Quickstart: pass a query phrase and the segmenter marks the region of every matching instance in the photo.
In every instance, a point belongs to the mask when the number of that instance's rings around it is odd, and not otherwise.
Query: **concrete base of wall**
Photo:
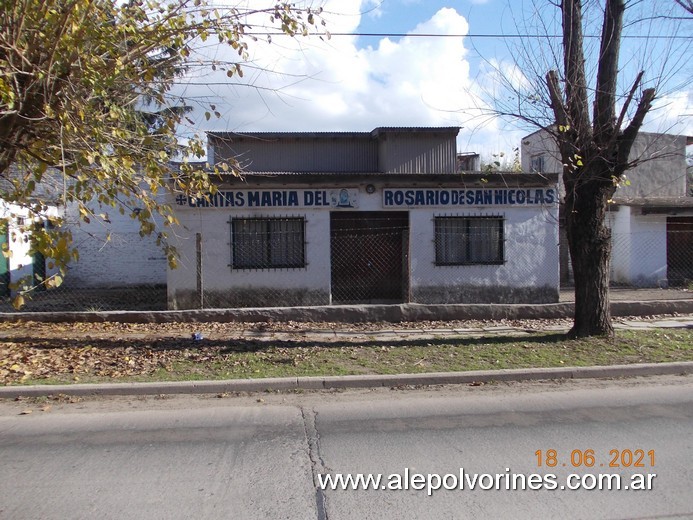
[[[559,290],[555,287],[491,287],[471,286],[439,287],[418,287],[412,289],[412,302],[430,305],[469,304],[526,304],[530,305],[552,303],[559,303]],[[203,298],[203,308],[235,309],[239,308],[272,307],[280,303],[285,307],[323,306],[330,304],[330,294],[324,291],[303,289],[237,289],[225,291],[205,291]],[[168,307],[172,310],[198,309],[201,307],[200,296],[195,290],[171,290],[168,295]],[[375,307],[369,304],[369,308]]]
[[[360,322],[388,322],[487,319],[540,319],[571,318],[574,313],[574,303],[555,303],[542,305],[510,304],[471,304],[437,305],[406,304],[398,305],[357,305],[301,307],[220,309],[165,311],[56,312],[52,313],[34,312],[0,313],[0,321],[79,322],[116,322],[139,323],[194,322],[266,322],[270,321],[331,322],[355,323]],[[612,316],[647,316],[665,314],[693,314],[693,299],[687,300],[624,301],[611,302]]]
[[[225,308],[270,307],[275,306],[280,302],[288,307],[329,305],[331,300],[328,292],[304,289],[281,290],[277,289],[236,289],[226,291],[205,291],[203,298],[204,308]],[[173,290],[168,293],[168,308],[175,310],[200,309],[200,296],[197,291],[189,290]]]
[[[452,287],[412,287],[412,300],[417,303],[434,304],[457,304],[461,303],[474,304],[534,304],[557,303],[559,299],[559,291],[557,287],[548,286],[540,287],[515,287],[461,285]]]

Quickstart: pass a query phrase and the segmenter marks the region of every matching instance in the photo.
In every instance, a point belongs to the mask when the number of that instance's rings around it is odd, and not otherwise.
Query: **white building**
[[[243,181],[231,176],[222,180],[214,197],[196,200],[180,195],[172,200],[181,223],[177,246],[182,256],[180,268],[168,271],[168,308],[318,305],[361,302],[466,303],[542,303],[558,301],[559,279],[558,244],[558,196],[555,176],[458,173],[455,139],[459,128],[378,128],[370,132],[326,133],[209,133],[209,162],[218,163],[235,156],[245,169]]]
[[[60,290],[61,294],[71,290],[101,290],[111,288],[131,288],[141,286],[164,286],[166,282],[166,259],[162,250],[156,243],[156,236],[140,236],[139,222],[131,217],[129,210],[122,215],[118,209],[92,201],[87,205],[97,214],[104,214],[108,219],[94,218],[89,224],[80,219],[76,203],[65,205],[62,195],[68,181],[58,169],[47,169],[33,193],[48,205],[40,216],[31,215],[29,209],[0,200],[0,244],[5,244],[7,255],[0,255],[0,296],[10,296],[10,286],[24,290],[33,286],[32,298],[36,299],[36,292],[45,289],[44,279],[59,272],[51,259],[31,251],[30,235],[36,226],[48,226],[50,217],[60,217],[63,229],[71,231],[73,241],[70,245],[78,250],[78,259],[69,262]],[[8,174],[10,180],[16,179],[23,183],[27,182],[24,173],[13,165]],[[12,185],[10,181],[6,181],[0,188],[11,193]]]
[[[687,144],[692,140],[685,136],[650,133],[641,133],[636,137],[629,159],[641,161],[636,167],[626,172],[626,180],[618,188],[609,207],[608,222],[612,232],[611,282],[618,285],[663,287],[688,283],[693,277],[693,263],[690,258],[693,251],[693,205],[685,157]],[[523,171],[538,173],[561,173],[563,168],[556,144],[547,131],[538,131],[523,138],[521,150]],[[566,236],[561,228],[561,283],[570,283],[572,279]],[[560,181],[561,200],[564,194],[562,181]]]
[[[33,214],[27,207],[8,202],[0,198],[0,246],[2,250],[0,257],[0,297],[10,296],[14,291],[36,286],[39,291],[45,288],[46,279],[57,272],[56,268],[40,254],[31,251],[30,236],[35,228],[49,225],[48,220],[58,214],[58,210],[54,187],[49,181],[36,188],[36,193],[46,205],[40,215]],[[22,181],[25,175],[23,171],[12,165],[0,183],[0,193],[13,192],[13,180]]]
[[[79,259],[68,263],[65,289],[130,288],[141,286],[166,285],[167,259],[162,249],[156,242],[156,232],[147,236],[141,236],[139,221],[133,218],[129,209],[122,215],[116,207],[101,207],[94,202],[89,205],[98,213],[107,215],[107,222],[97,217],[87,224],[79,219],[76,206],[70,205],[65,215],[66,225],[72,231],[73,245],[79,251]]]

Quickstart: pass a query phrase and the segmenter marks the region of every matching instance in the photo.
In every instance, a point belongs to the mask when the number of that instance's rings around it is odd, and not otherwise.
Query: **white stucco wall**
[[[641,215],[633,217],[631,227],[632,244],[631,259],[631,276],[635,286],[667,286],[667,236],[666,215]]]
[[[608,222],[612,231],[612,244],[611,279],[612,283],[644,287],[667,286],[667,228],[665,215],[642,215],[640,207],[621,206],[618,211],[609,213]]]
[[[319,209],[307,208],[192,207],[182,206],[176,210],[182,227],[177,230],[177,246],[181,254],[179,268],[167,271],[169,306],[173,308],[195,307],[197,283],[196,233],[201,233],[202,266],[205,306],[212,307],[233,295],[240,297],[247,292],[263,293],[267,304],[282,305],[282,294],[295,293],[301,302],[329,303],[331,278],[330,249],[330,212],[341,210],[327,207]],[[394,212],[409,211],[409,261],[411,269],[409,283],[412,301],[434,297],[438,298],[456,287],[465,286],[467,291],[487,291],[491,301],[494,297],[493,287],[506,296],[516,289],[523,291],[517,298],[540,296],[549,300],[558,298],[559,273],[558,250],[558,204],[542,206],[477,206],[454,210],[438,208],[391,208]],[[231,236],[230,221],[231,217],[304,217],[306,225],[306,267],[293,269],[231,269]],[[501,265],[435,266],[434,217],[451,215],[466,216],[497,216],[505,218],[505,263]],[[358,191],[358,211],[385,211],[382,188],[369,195],[363,186],[350,186]],[[478,294],[468,296],[473,300]]]
[[[612,210],[607,213],[607,224],[610,228],[612,233],[612,256],[610,270],[610,279],[611,283],[620,284],[630,284],[631,272],[631,258],[632,244],[630,238],[631,221],[630,210],[631,208],[627,206],[621,206]]]
[[[286,217],[304,217],[306,225],[305,232],[307,265],[303,268],[283,269],[231,269],[231,237],[230,220],[232,215],[229,211],[205,208],[181,210],[178,215],[184,227],[177,230],[177,246],[181,255],[178,268],[168,271],[169,295],[171,290],[180,289],[194,291],[197,287],[197,267],[196,234],[201,233],[202,269],[206,297],[214,299],[214,293],[229,291],[299,289],[307,291],[327,290],[330,283],[330,263],[321,260],[330,258],[329,221],[329,211],[276,211],[240,211],[232,213],[234,218],[279,216]]]
[[[442,286],[524,288],[557,288],[559,283],[558,228],[558,208],[538,208],[534,207],[512,208],[487,208],[481,207],[471,211],[446,212],[426,210],[413,210],[410,214],[411,238],[411,288]],[[435,266],[434,221],[435,216],[491,216],[504,218],[504,250],[505,262],[499,265]]]

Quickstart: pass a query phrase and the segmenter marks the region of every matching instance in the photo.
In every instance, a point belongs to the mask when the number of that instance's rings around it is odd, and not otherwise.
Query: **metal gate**
[[[669,217],[667,220],[667,272],[668,284],[671,286],[685,286],[693,280],[693,262],[691,256],[691,252],[693,249],[693,217]]]
[[[9,251],[8,228],[7,220],[0,220],[0,249],[4,250],[0,252],[0,296],[8,296],[10,293],[10,270],[9,257],[4,255],[3,253],[6,247]]]
[[[332,212],[331,217],[331,278],[333,303],[391,303],[408,301],[408,245],[409,225],[407,212]]]

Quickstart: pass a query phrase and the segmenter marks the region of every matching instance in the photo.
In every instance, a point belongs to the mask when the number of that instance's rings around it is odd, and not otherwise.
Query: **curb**
[[[389,322],[393,323],[432,320],[447,321],[479,319],[493,320],[506,319],[544,319],[571,318],[574,314],[574,302],[538,304],[417,304],[413,303],[389,305],[382,304],[364,305],[339,305],[304,307],[278,307],[188,310],[144,311],[111,311],[89,312],[72,311],[58,312],[22,312],[0,313],[0,322],[31,321],[54,323],[63,322],[111,322],[134,323],[207,322],[242,322],[246,323],[278,321],[360,323],[365,322]],[[677,300],[611,301],[612,317],[643,316],[674,314],[693,314],[693,298]]]
[[[504,369],[492,371],[480,371],[387,375],[365,375],[310,377],[296,377],[210,381],[201,381],[56,385],[8,386],[0,388],[0,399],[15,399],[19,397],[39,397],[59,394],[81,396],[137,396],[171,394],[195,394],[292,390],[310,390],[438,385],[483,383],[497,381],[531,381],[535,380],[608,378],[665,375],[681,375],[693,373],[693,362],[639,364],[582,367],[515,369]]]

